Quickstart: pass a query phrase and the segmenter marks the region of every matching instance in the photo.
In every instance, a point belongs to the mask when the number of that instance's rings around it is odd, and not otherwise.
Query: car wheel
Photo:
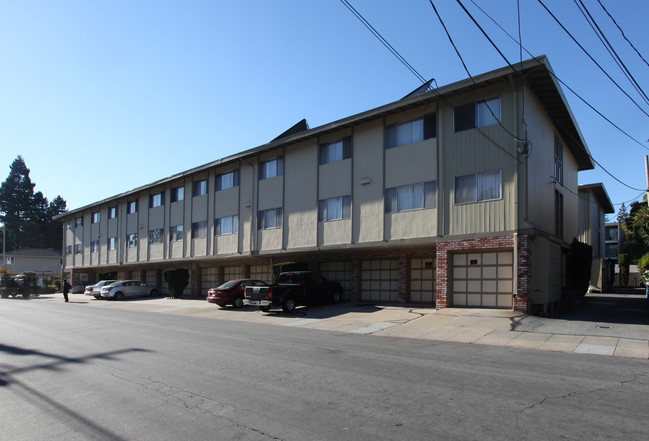
[[[224,302],[223,304],[216,304],[221,308],[225,308],[227,306]]]
[[[155,297],[159,296],[159,294],[158,290],[154,289],[150,291],[150,297]]]
[[[342,297],[340,292],[337,291],[333,293],[331,297],[331,300],[333,304],[337,304],[341,301],[341,297]]]
[[[295,300],[293,298],[289,298],[283,303],[282,308],[285,313],[292,313],[295,311],[296,303],[295,305]]]
[[[260,311],[265,312],[269,312],[270,308],[271,307],[265,306],[259,306]]]
[[[101,298],[101,296],[99,295],[95,295],[94,298],[98,300],[102,299]]]
[[[121,292],[116,292],[114,296],[114,299],[119,301],[124,300],[125,295]]]
[[[233,302],[233,307],[236,308],[241,308],[243,305],[243,299],[239,297],[237,297]]]

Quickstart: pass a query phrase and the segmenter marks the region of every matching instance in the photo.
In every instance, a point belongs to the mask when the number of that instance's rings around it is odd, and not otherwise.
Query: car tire
[[[268,312],[270,311],[270,307],[268,306],[259,306],[259,310],[263,312]]]
[[[158,290],[154,289],[152,290],[151,290],[149,295],[151,296],[149,297],[158,297],[159,295],[159,294]]]
[[[95,295],[94,298],[98,300],[102,299],[101,298],[101,296],[99,295]]]
[[[239,297],[238,297],[234,299],[233,303],[233,307],[236,308],[241,308],[243,305],[243,299]]]
[[[124,297],[124,293],[120,292],[116,292],[114,296],[114,299],[119,301],[124,300],[125,296]]]
[[[282,304],[282,308],[283,312],[288,313],[292,313],[295,311],[296,303],[295,305],[295,300],[293,298],[289,298]]]
[[[342,295],[339,291],[336,291],[332,294],[331,299],[332,304],[337,304],[341,301]]]
[[[216,304],[221,308],[225,308],[227,306],[224,302],[224,304]]]

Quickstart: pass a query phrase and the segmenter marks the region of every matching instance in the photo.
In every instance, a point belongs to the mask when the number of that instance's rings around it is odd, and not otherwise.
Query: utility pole
[[[649,207],[649,156],[647,155],[645,155],[645,165],[647,192],[647,203]]]

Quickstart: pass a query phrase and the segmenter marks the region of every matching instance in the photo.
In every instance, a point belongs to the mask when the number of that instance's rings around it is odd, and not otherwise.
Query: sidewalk
[[[220,308],[203,300],[162,298],[133,299],[120,302],[99,300],[79,294],[70,294],[70,304],[83,303],[87,306],[230,320],[333,331],[439,341],[490,345],[528,349],[649,359],[649,325],[633,325],[632,331],[615,326],[623,335],[616,336],[609,327],[591,322],[587,328],[579,321],[579,326],[566,329],[564,321],[530,316],[515,311],[485,309],[448,308],[440,310],[404,305],[385,306],[356,303],[344,303],[337,305],[326,305],[309,308],[298,308],[294,314],[286,314],[279,312],[264,313],[253,307],[245,307],[240,309]],[[62,294],[41,295],[42,300],[63,302]],[[527,328],[544,328],[545,332],[524,331]],[[579,335],[574,335],[574,329],[585,332]],[[549,329],[557,329],[557,332],[546,332]]]

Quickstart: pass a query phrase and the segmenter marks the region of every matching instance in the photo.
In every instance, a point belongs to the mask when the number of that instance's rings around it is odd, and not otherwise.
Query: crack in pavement
[[[173,399],[186,409],[192,411],[197,410],[203,413],[232,423],[238,428],[254,432],[273,440],[283,441],[282,439],[271,435],[255,428],[243,424],[231,417],[224,415],[224,413],[233,412],[243,412],[243,410],[229,404],[219,402],[209,397],[197,393],[173,386],[169,385],[162,381],[152,379],[151,377],[143,378],[150,384],[146,384],[114,374],[110,374],[118,379],[132,383],[159,394],[168,399]]]
[[[569,392],[558,396],[546,396],[541,400],[526,407],[519,411],[516,416],[516,427],[520,429],[519,419],[525,412],[544,405],[546,401],[554,399],[560,400],[579,395],[587,395],[599,392],[611,390],[622,387],[628,384],[636,381],[641,377],[647,377],[647,374],[637,373],[630,379],[620,381],[615,384],[590,390]]]

